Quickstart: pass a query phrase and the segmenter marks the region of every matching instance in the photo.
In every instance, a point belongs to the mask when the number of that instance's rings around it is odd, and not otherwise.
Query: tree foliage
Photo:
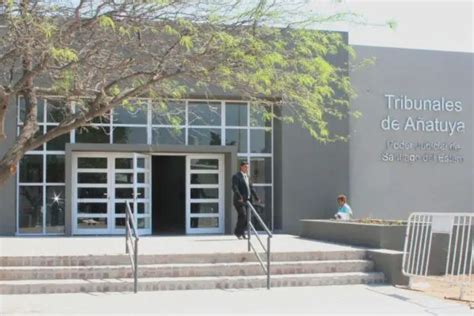
[[[333,63],[336,57],[352,53],[341,33],[319,31],[309,28],[316,23],[353,18],[353,13],[341,13],[331,16],[321,16],[305,10],[304,1],[262,0],[204,0],[184,1],[180,0],[118,1],[5,1],[2,6],[0,37],[0,141],[13,135],[5,135],[4,128],[6,111],[19,96],[25,100],[26,117],[14,144],[0,160],[0,183],[5,181],[15,170],[16,164],[26,152],[73,129],[86,125],[94,118],[106,115],[116,106],[133,106],[132,98],[149,97],[162,106],[167,98],[184,98],[189,95],[201,95],[207,97],[221,93],[236,95],[257,105],[274,104],[288,107],[284,115],[265,114],[267,119],[275,118],[300,124],[316,139],[323,142],[336,141],[345,137],[329,131],[328,121],[331,117],[340,118],[350,114],[349,103],[353,94],[346,66],[340,68]],[[38,97],[55,95],[65,98],[64,118],[57,126],[43,135],[38,135],[37,109]],[[75,110],[69,105],[73,100],[76,105]]]

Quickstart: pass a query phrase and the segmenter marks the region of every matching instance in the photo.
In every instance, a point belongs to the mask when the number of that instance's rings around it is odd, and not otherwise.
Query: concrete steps
[[[119,278],[131,278],[132,276],[130,265],[101,265],[97,266],[58,266],[54,267],[34,266],[10,267],[0,267],[0,280],[31,280],[64,279],[96,279]],[[173,264],[139,265],[139,278],[143,278],[152,277],[156,278],[163,277],[184,277],[207,276],[232,276],[263,275],[264,273],[258,262],[246,262],[242,263],[216,263],[194,264]],[[355,272],[353,271],[368,272],[373,270],[373,262],[365,260],[326,260],[322,261],[305,261],[273,262],[271,268],[272,274],[324,273]]]
[[[129,265],[130,259],[128,255],[125,254],[121,255],[98,255],[76,256],[0,256],[0,267],[11,266],[82,266],[105,265],[116,265],[118,264]],[[170,254],[140,254],[139,260],[140,264],[156,264],[179,263],[205,263],[248,262],[256,262],[257,260],[253,252],[239,252],[237,253],[224,253]],[[364,259],[366,256],[366,250],[354,250],[350,251],[332,251],[286,252],[273,253],[271,257],[271,261],[303,261],[326,260],[351,260]]]
[[[133,280],[128,255],[88,256],[9,257],[0,257],[0,294],[57,293],[90,292],[120,292],[133,290]],[[253,253],[237,253],[150,255],[139,255],[139,291],[232,288],[251,288],[266,287],[266,276]],[[271,286],[305,286],[346,284],[379,283],[384,281],[384,275],[373,271],[374,267],[373,262],[365,259],[367,254],[363,249],[354,251],[310,252],[291,252],[273,253]]]
[[[0,284],[0,294],[24,294],[57,293],[96,292],[120,292],[133,291],[133,279],[93,279],[81,280],[75,279],[53,280],[37,280],[3,281]],[[217,289],[244,288],[259,288],[266,287],[266,276],[227,276],[225,277],[187,277],[177,278],[173,277],[155,278],[144,278],[139,280],[138,287],[139,291],[178,290]],[[330,273],[278,275],[273,275],[271,281],[271,287],[292,286],[309,286],[332,285],[361,284],[380,283],[384,281],[384,277],[383,273],[373,272],[350,272],[348,273]]]

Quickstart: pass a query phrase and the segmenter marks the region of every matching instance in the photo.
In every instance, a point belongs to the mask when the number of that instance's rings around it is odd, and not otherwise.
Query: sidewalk
[[[125,236],[118,236],[112,237],[108,236],[88,237],[83,237],[0,237],[0,255],[5,256],[55,256],[94,255],[125,254]],[[207,235],[203,236],[145,236],[140,238],[139,245],[139,254],[182,254],[205,253],[234,253],[247,252],[247,240],[238,240],[234,235]],[[272,239],[272,252],[300,252],[323,251],[349,251],[363,248],[301,238],[297,236],[284,234],[276,234]]]
[[[0,296],[0,315],[27,314],[50,314],[70,315],[74,314],[101,315],[127,314],[131,315],[142,314],[300,314],[373,314],[462,315],[474,315],[467,305],[435,298],[416,292],[385,285],[350,285],[343,286],[300,287],[264,289],[226,290],[174,291],[130,293],[96,293],[33,295],[10,295]]]

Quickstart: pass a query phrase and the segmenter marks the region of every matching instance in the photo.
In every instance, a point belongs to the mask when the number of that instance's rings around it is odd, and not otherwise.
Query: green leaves
[[[51,47],[49,51],[52,57],[56,60],[60,62],[75,62],[79,60],[79,59],[76,53],[73,49],[67,48],[59,48]]]
[[[110,89],[109,91],[112,96],[114,97],[119,95],[121,91],[119,87],[117,85],[113,85]]]
[[[191,36],[184,35],[186,36],[182,36],[179,42],[181,46],[185,47],[188,51],[192,49],[193,45],[192,39]]]
[[[48,22],[44,22],[39,25],[39,27],[42,32],[47,39],[51,39],[54,33],[57,29],[55,25]]]
[[[110,17],[106,15],[103,15],[98,18],[99,25],[105,29],[110,28],[114,30],[115,30],[115,24],[114,20]]]

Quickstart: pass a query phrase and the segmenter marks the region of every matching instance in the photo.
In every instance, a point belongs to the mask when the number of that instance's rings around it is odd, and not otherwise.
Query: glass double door
[[[84,152],[73,154],[72,161],[73,168],[72,179],[73,214],[72,219],[73,234],[83,235],[108,234],[123,234],[125,227],[125,213],[127,200],[136,217],[139,233],[143,235],[151,234],[152,230],[151,179],[151,156],[135,153],[99,153]],[[186,215],[186,234],[197,234],[224,233],[224,156],[216,154],[193,154],[186,156],[186,206],[184,211]],[[158,168],[161,166],[152,166]]]
[[[136,218],[136,224],[140,234],[151,234],[151,193],[150,180],[151,156],[134,153],[74,153],[73,158],[73,174],[72,178],[73,188],[73,234],[123,234],[125,227],[125,213],[127,200]]]

